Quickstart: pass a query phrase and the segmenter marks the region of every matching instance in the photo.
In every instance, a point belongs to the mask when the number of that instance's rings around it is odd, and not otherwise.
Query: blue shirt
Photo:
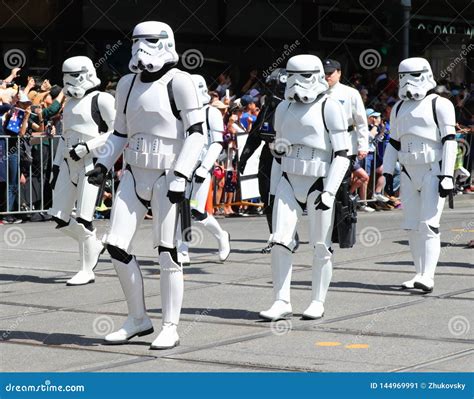
[[[254,123],[255,122],[257,118],[256,116],[251,114],[247,112],[246,112],[244,113],[243,113],[241,118],[240,121],[242,125],[243,125],[246,130],[248,130],[248,122],[247,120],[250,116],[252,119],[252,123]]]

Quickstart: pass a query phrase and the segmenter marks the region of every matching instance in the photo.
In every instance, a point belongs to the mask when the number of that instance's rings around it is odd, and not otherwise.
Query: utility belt
[[[442,151],[435,149],[424,149],[423,151],[411,152],[407,152],[399,151],[398,158],[399,162],[403,165],[416,165],[427,164],[437,162],[441,160],[442,156]]]
[[[145,134],[136,134],[130,138],[127,148],[125,149],[124,156],[125,161],[130,165],[150,169],[170,169],[175,161],[182,147],[182,142],[179,140]]]
[[[292,145],[289,152],[284,156],[282,158],[281,167],[282,171],[288,173],[296,175],[315,177],[326,177],[329,170],[330,162],[324,160],[326,159],[330,159],[330,154],[326,151],[302,145]]]

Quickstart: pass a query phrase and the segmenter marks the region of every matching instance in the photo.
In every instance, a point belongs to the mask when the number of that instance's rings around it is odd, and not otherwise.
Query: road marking
[[[338,346],[343,345],[339,342],[332,342],[328,341],[330,342],[316,342],[315,346],[330,347]]]
[[[350,349],[365,349],[369,347],[369,345],[367,344],[349,344],[345,346],[345,348]]]

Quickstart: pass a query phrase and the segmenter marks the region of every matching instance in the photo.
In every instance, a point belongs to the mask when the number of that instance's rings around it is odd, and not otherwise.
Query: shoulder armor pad
[[[199,96],[197,92],[190,74],[182,71],[177,71],[174,75],[172,81],[172,87],[173,95],[176,106],[179,111],[201,108],[203,104],[200,104]]]

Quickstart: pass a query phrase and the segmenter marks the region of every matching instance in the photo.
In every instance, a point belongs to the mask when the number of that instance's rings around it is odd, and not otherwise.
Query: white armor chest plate
[[[409,100],[403,102],[396,117],[395,126],[395,137],[401,142],[401,148],[399,154],[399,160],[402,165],[416,165],[427,164],[440,161],[442,154],[442,146],[440,136],[434,118],[432,107],[432,102],[433,96],[429,96],[420,101]]]
[[[415,135],[436,142],[440,141],[439,133],[434,118],[432,107],[432,102],[433,96],[428,96],[421,101],[409,100],[403,102],[399,109],[396,117],[395,130],[395,137],[400,141],[404,135]]]
[[[138,133],[142,133],[171,139],[184,140],[184,131],[182,122],[175,118],[172,110],[168,92],[167,85],[174,75],[174,71],[171,70],[158,80],[153,82],[147,83],[141,82],[139,77],[136,78],[128,99],[126,116],[127,130],[130,137]],[[117,110],[119,113],[123,110]]]
[[[321,105],[322,100],[311,104],[306,104],[292,103],[284,112],[281,122],[281,137],[290,144],[298,144],[326,151],[331,152],[332,150],[328,134],[325,130],[322,115]]]
[[[284,143],[291,144],[286,153],[282,158],[282,171],[292,174],[304,176],[321,177],[326,176],[330,165],[332,149],[328,134],[325,129],[322,117],[321,101],[311,104],[292,104],[285,110],[281,120],[280,136]]]
[[[185,140],[183,123],[175,117],[172,110],[167,86],[174,74],[173,69],[157,81],[146,83],[141,82],[139,77],[136,78],[129,96],[126,113],[126,118],[129,140],[125,153],[125,159],[128,164],[148,169],[168,169],[172,168]]]
[[[96,90],[79,99],[71,97],[67,101],[64,107],[63,116],[63,136],[65,140],[67,148],[71,148],[74,145],[80,142],[84,142],[99,136],[98,126],[93,119],[91,114],[92,104],[92,100],[98,93]]]

